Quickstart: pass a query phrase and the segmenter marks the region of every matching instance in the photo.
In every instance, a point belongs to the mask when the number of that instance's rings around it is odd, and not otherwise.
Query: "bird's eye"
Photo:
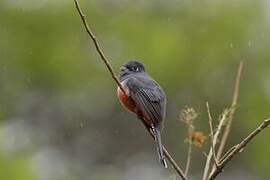
[[[133,69],[136,73],[137,71],[138,73],[139,69],[138,67],[134,67]]]

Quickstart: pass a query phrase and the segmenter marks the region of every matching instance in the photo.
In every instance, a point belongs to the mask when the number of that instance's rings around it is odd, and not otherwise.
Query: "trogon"
[[[141,120],[149,132],[154,136],[156,147],[158,154],[159,160],[164,167],[167,167],[167,165],[163,151],[163,148],[161,140],[161,131],[162,131],[165,118],[166,110],[166,97],[165,93],[159,84],[154,80],[146,73],[144,65],[140,62],[136,61],[130,61],[121,66],[119,75],[119,79],[123,88],[125,93],[118,86],[117,93],[120,102],[125,109],[131,112],[136,114],[139,119]]]

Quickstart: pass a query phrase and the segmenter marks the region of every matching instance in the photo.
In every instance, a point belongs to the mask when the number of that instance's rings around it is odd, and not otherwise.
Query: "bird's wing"
[[[166,104],[165,95],[163,91],[160,87],[155,81],[148,79],[147,80],[149,81],[141,81],[137,79],[134,79],[130,81],[126,84],[129,86],[130,95],[136,106],[143,114],[145,116],[150,119],[153,123],[154,125],[157,124],[161,123],[164,117]]]
[[[143,116],[150,120],[151,120],[150,129],[144,119],[142,119],[144,123],[144,124],[150,133],[152,132],[152,134],[155,138],[156,146],[160,161],[164,167],[167,167],[167,165],[163,151],[163,148],[161,140],[161,136],[160,134],[162,129],[163,123],[162,123],[165,117],[166,103],[166,98],[165,94],[162,89],[154,80],[150,79],[146,76],[147,77],[134,77],[129,79],[126,84],[129,90],[131,99],[133,100],[135,104],[137,109],[143,114]]]

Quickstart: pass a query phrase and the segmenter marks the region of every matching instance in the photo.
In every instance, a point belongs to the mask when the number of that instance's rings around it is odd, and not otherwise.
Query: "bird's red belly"
[[[120,102],[122,106],[126,109],[131,112],[136,113],[136,110],[135,105],[130,102],[126,96],[118,86],[117,93],[117,95]]]
[[[117,95],[119,100],[121,104],[125,109],[138,115],[139,118],[140,116],[140,119],[144,121],[149,127],[151,127],[152,123],[151,119],[147,117],[146,117],[143,115],[141,110],[136,108],[135,104],[131,102],[133,101],[131,99],[130,101],[118,86],[117,93]]]

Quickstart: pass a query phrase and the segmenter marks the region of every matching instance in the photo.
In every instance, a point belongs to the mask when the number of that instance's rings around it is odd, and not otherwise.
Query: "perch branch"
[[[86,31],[88,35],[89,35],[93,42],[96,49],[96,50],[100,56],[101,60],[104,62],[112,77],[117,84],[125,95],[128,97],[120,82],[114,72],[111,65],[110,65],[109,61],[106,57],[103,51],[100,46],[96,37],[92,31],[89,25],[88,24],[86,17],[82,11],[78,1],[76,0],[74,0],[75,5],[77,12],[78,10],[79,16],[80,16]]]
[[[165,156],[171,164],[175,170],[179,175],[182,179],[183,180],[187,180],[187,178],[183,170],[176,162],[172,157],[165,147],[166,146],[162,146],[164,154],[165,154]],[[146,122],[142,120],[141,122],[142,122],[146,129],[149,133],[154,140],[155,138],[155,137],[153,133],[149,128],[147,124],[145,123]]]
[[[187,178],[183,170],[178,165],[167,150],[163,145],[163,151],[166,157],[169,161],[175,170],[183,180],[187,180]]]
[[[97,39],[92,31],[89,26],[85,16],[81,9],[78,1],[76,0],[74,0],[75,6],[82,21],[86,31],[92,40],[95,46],[96,50],[100,56],[102,60],[105,64],[111,75],[114,80],[126,96],[127,97],[128,97],[126,93],[118,79],[113,70],[109,62],[104,53],[100,47],[100,46]],[[166,157],[172,165],[175,170],[183,180],[185,180],[187,179],[183,171],[177,164],[165,147],[163,145],[163,150]]]
[[[261,132],[270,125],[270,118],[269,118],[265,120],[253,131],[245,138],[239,143],[240,144],[235,145],[233,149],[229,150],[230,151],[229,153],[225,153],[226,155],[226,156],[222,158],[221,157],[222,161],[218,163],[218,165],[215,170],[215,171],[212,172],[209,177],[208,180],[214,180],[217,176],[218,175],[222,172],[223,168],[227,165],[227,163],[231,161],[233,157],[243,150],[248,143],[252,140]]]

